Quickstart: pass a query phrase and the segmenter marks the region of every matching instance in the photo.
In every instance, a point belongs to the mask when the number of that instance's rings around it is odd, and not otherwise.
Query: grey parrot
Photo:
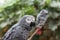
[[[17,23],[10,28],[3,37],[3,40],[27,40],[27,38],[29,34],[29,33],[31,30],[35,25],[35,17],[31,15],[26,15],[21,18],[20,19]]]
[[[48,17],[48,11],[44,9],[42,10],[41,10],[39,14],[37,16],[36,21],[36,25],[40,24],[38,25],[43,26],[46,21]]]

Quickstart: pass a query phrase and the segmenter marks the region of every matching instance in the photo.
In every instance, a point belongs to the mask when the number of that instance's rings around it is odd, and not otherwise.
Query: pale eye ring
[[[29,19],[26,20],[31,21],[30,17]]]
[[[35,22],[35,17],[27,17],[26,20],[27,23]]]
[[[31,18],[27,18],[26,21],[27,23],[31,23],[32,21],[32,19]]]

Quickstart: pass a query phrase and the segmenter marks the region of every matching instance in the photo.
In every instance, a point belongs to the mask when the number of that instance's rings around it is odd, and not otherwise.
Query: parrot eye
[[[27,23],[31,23],[32,19],[31,18],[27,18],[26,21]]]
[[[30,17],[29,19],[26,20],[31,21]]]
[[[35,19],[32,17],[27,17],[26,22],[29,23],[34,22]]]

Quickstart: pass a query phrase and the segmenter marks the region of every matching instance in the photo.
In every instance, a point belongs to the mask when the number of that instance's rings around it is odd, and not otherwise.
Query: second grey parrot
[[[39,24],[41,26],[43,26],[46,21],[48,17],[48,11],[44,9],[43,10],[42,9],[38,15],[37,14],[36,22],[37,26]]]
[[[18,22],[19,23],[17,23],[10,28],[3,37],[3,40],[27,40],[27,38],[29,34],[29,32],[30,32],[32,28],[35,24],[34,21],[35,23],[35,17],[31,15],[26,15],[22,17]]]

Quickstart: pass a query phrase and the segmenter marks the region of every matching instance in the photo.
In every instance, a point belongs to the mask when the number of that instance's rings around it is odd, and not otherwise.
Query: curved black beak
[[[31,22],[30,26],[35,26],[35,22]]]

